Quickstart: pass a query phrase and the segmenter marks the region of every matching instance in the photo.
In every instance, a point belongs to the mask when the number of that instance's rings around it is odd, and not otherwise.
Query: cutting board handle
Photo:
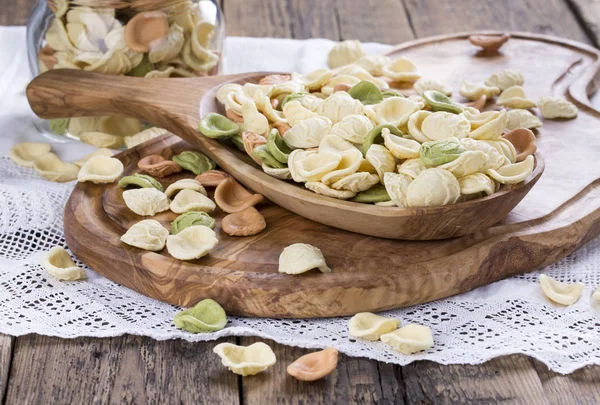
[[[176,94],[180,90],[193,88],[197,100],[202,94],[198,90],[203,88],[199,82],[203,78],[169,80],[165,79],[150,79],[102,74],[70,69],[58,69],[45,72],[32,80],[28,86],[26,92],[29,103],[34,112],[39,116],[45,119],[83,116],[121,115],[141,119],[152,122],[156,120],[156,115],[168,113],[169,109],[181,112],[181,104],[178,110],[168,102],[169,98],[167,94]],[[190,87],[189,80],[193,80],[193,87]]]

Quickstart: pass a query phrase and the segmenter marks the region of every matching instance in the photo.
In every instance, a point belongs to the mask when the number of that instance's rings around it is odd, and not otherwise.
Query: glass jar
[[[29,65],[34,76],[50,69],[64,68],[111,74],[151,78],[168,78],[216,75],[220,73],[223,55],[222,48],[225,32],[222,12],[215,0],[39,0],[29,19],[27,30]],[[100,146],[116,149],[123,145],[122,138],[131,136],[145,129],[145,125],[137,120],[123,117],[83,117],[59,119],[39,122],[39,129],[46,134],[64,135]]]

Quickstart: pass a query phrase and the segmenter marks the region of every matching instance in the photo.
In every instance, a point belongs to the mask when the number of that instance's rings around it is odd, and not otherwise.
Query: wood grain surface
[[[522,71],[527,79],[526,90],[533,99],[546,94],[564,94],[575,100],[581,110],[577,119],[568,121],[546,121],[538,136],[538,150],[547,160],[548,172],[502,224],[460,238],[416,243],[380,239],[342,231],[315,223],[281,208],[277,197],[274,204],[259,207],[267,221],[267,229],[256,236],[242,238],[230,237],[216,227],[219,243],[209,256],[190,262],[176,261],[165,252],[155,253],[126,246],[118,238],[141,218],[125,206],[119,185],[78,184],[65,209],[65,235],[68,245],[75,255],[102,275],[146,295],[172,304],[190,306],[205,298],[216,298],[230,314],[265,317],[322,317],[352,315],[358,312],[373,312],[427,302],[461,293],[505,277],[541,268],[565,256],[600,232],[600,169],[589,164],[600,147],[600,139],[592,132],[600,123],[600,114],[589,106],[588,94],[581,91],[597,72],[598,53],[591,48],[542,36],[514,34],[500,56],[481,57],[463,34],[407,43],[393,50],[392,55],[407,55],[420,64],[425,76],[438,78],[456,88],[463,77],[487,77],[491,72],[508,67]],[[284,248],[292,243],[312,243],[321,249],[333,271],[326,275],[312,271],[297,278],[278,272],[278,256]],[[154,140],[120,154],[127,175],[139,172],[137,161],[144,156],[159,154],[166,158],[194,147],[172,137]],[[485,206],[483,201],[456,205],[485,218],[489,211],[506,212],[514,206],[504,201],[503,205]],[[439,224],[425,213],[415,213],[406,224],[413,233],[437,228]],[[368,211],[377,207],[362,205],[348,220],[348,211],[343,216],[345,221],[368,227]],[[38,90],[51,85],[29,86],[29,94],[37,97],[40,108],[54,109],[43,104]],[[168,228],[175,216],[171,212],[155,216]],[[460,215],[458,209],[443,219],[448,227],[458,226],[453,215]],[[240,169],[241,164],[227,163],[226,171],[248,172],[252,167]],[[254,191],[263,194],[265,189],[262,182],[250,183]],[[184,172],[165,179],[164,186],[184,176]],[[297,198],[297,205],[306,204],[306,200],[286,193],[285,197]],[[212,143],[203,144],[202,151],[211,152]],[[565,146],[563,133],[569,133],[569,144]],[[197,146],[196,136],[185,136]],[[118,109],[119,100],[113,100],[110,105]],[[217,211],[216,218],[219,223],[224,213]],[[436,69],[443,59],[446,69]],[[106,261],[107,252],[116,259]],[[392,223],[394,213],[390,213],[387,220]]]
[[[597,404],[600,378],[600,367],[589,367],[566,376],[551,372],[538,361],[521,356],[510,356],[493,360],[479,366],[448,366],[426,362],[400,367],[363,359],[342,359],[352,361],[351,374],[361,373],[363,377],[350,380],[336,391],[327,379],[321,383],[290,385],[287,375],[277,374],[271,376],[277,380],[270,385],[253,386],[252,398],[272,397],[271,389],[285,389],[279,403],[300,403],[299,398],[309,398],[313,404],[326,404],[323,399],[360,389],[361,395],[348,395],[348,404],[441,404],[450,403],[489,404],[493,403],[514,404]],[[337,0],[331,11],[340,17],[338,28],[329,30],[327,36],[333,39],[357,39],[395,44],[415,37],[415,28],[406,14],[402,14],[407,0]],[[571,0],[548,18],[551,23],[543,27],[538,26],[537,10],[545,8],[546,0],[534,0],[514,25],[515,30],[533,30],[565,36],[572,39],[580,39],[576,33],[562,31],[564,26],[579,28],[587,33],[598,32],[599,25],[587,26],[585,21],[594,21],[598,16],[589,13],[596,0]],[[68,384],[62,381],[61,373],[52,374],[52,370],[61,370],[65,363],[55,355],[52,362],[37,364],[28,363],[28,369],[16,376],[10,372],[10,355],[15,351],[12,341],[27,340],[31,337],[10,338],[2,337],[0,341],[0,353],[8,353],[9,357],[0,359],[0,374],[10,376],[10,385],[21,385],[26,390],[39,390],[37,396],[47,403],[62,403],[52,400],[51,389],[38,387],[37,381],[28,376],[43,368],[63,389],[62,397],[68,397],[83,389],[81,379]],[[228,35],[271,36],[271,28],[276,14],[268,14],[265,20],[258,12],[243,20],[236,19],[240,3],[248,4],[248,9],[257,10],[270,7],[273,0],[224,0],[222,4],[228,21]],[[29,346],[29,355],[37,357],[48,351],[71,352],[70,365],[84,362],[90,352],[65,348],[81,346],[80,341],[113,347],[115,355],[130,337],[66,339],[49,338]],[[35,0],[0,0],[0,25],[23,25]],[[486,14],[480,14],[477,21],[461,18],[461,14],[454,15],[448,28],[457,31],[474,29],[479,19],[493,22],[506,6],[503,1],[490,1]],[[317,15],[314,20],[302,19],[288,10],[286,1],[282,1],[281,12],[288,25],[309,26],[320,23],[321,17]],[[446,375],[451,367],[464,376],[469,376],[468,390],[459,393],[451,389],[455,381],[437,377]],[[240,399],[221,402],[230,404],[241,403],[248,397],[248,384],[252,379],[237,378],[239,390],[231,389]],[[188,370],[193,381],[200,381],[221,370],[221,365],[206,369],[196,367]],[[179,384],[177,380],[155,382],[157,389],[173,396],[179,395]],[[156,347],[157,352],[167,355],[188,343],[180,341],[170,341]],[[284,358],[290,351],[299,350],[303,354],[309,351],[282,346],[273,342],[272,346],[278,358]],[[448,1],[428,0],[429,8],[426,12],[443,17],[439,7]],[[189,392],[195,404],[211,401],[200,388]],[[108,380],[98,380],[89,387],[96,391],[111,390]],[[126,396],[144,397],[136,385],[125,388]],[[0,383],[0,402],[9,404],[26,402],[6,399]],[[580,9],[582,15],[576,15],[568,3],[584,4]],[[483,370],[492,370],[492,375],[497,377],[491,386]],[[194,350],[201,351],[213,343],[195,343]],[[507,381],[513,374],[530,376],[529,378]],[[376,5],[384,5],[395,12],[384,12]],[[116,398],[113,403],[134,403]],[[97,360],[102,364],[109,364],[106,357]],[[534,398],[528,393],[533,390],[540,395]],[[537,387],[540,380],[544,389],[541,393]],[[293,37],[290,29],[282,35]],[[498,18],[499,24],[512,22]],[[583,42],[593,42],[590,34]],[[136,348],[142,351],[142,344],[138,343]],[[520,359],[518,368],[514,359]],[[350,386],[350,381],[359,385]]]

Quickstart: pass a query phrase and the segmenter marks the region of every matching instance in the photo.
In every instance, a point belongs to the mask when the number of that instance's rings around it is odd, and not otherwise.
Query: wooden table
[[[362,359],[342,356],[336,373],[324,380],[310,384],[299,382],[285,375],[285,365],[309,351],[268,342],[277,354],[278,364],[269,372],[251,378],[241,378],[224,369],[212,351],[216,343],[190,343],[182,341],[159,342],[152,339],[134,336],[101,339],[83,338],[68,340],[34,335],[17,338],[0,335],[0,402],[8,404],[177,403],[262,403],[340,404],[353,403],[443,404],[468,403],[486,404],[505,403],[534,404],[600,404],[600,367],[588,367],[565,377],[551,372],[542,363],[522,355],[499,358],[478,366],[460,365],[445,366],[425,361],[403,367]],[[596,0],[230,0],[222,0],[229,35],[304,38],[356,39],[394,44],[422,36],[478,29],[524,30],[558,35],[598,46],[600,41],[600,2]],[[35,0],[0,0],[0,25],[23,25]],[[247,345],[258,339],[245,337],[219,340]]]

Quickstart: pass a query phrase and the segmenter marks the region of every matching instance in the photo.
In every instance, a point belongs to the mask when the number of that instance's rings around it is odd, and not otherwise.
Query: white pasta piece
[[[284,113],[273,108],[270,98],[268,96],[264,96],[261,102],[257,104],[261,112],[272,122],[279,122],[288,123],[288,120],[285,118]]]
[[[304,85],[296,81],[290,80],[284,82],[275,84],[273,86],[269,98],[275,98],[282,95],[286,95],[294,93],[301,93],[307,91]],[[307,93],[306,96],[311,97],[311,94]]]
[[[328,173],[334,170],[339,164],[342,159],[341,154],[329,152],[321,152],[309,155],[295,162],[295,170],[297,170],[299,176],[309,182],[318,182]]]
[[[321,89],[321,91],[324,95],[328,96],[334,93],[334,89],[336,85],[342,85],[340,84],[347,85],[351,87],[357,84],[362,80],[354,76],[350,75],[336,75],[328,80]]]
[[[258,342],[246,347],[236,345],[229,343],[221,343],[215,346],[213,350],[221,359],[223,365],[236,374],[244,376],[255,375],[263,371],[272,366],[276,363],[276,357],[271,348],[263,342]]]
[[[44,143],[24,142],[14,145],[9,151],[9,158],[16,164],[25,167],[34,167],[34,161],[41,156],[51,151],[51,145]]]
[[[69,36],[66,30],[63,20],[59,18],[54,18],[51,23],[46,34],[45,38],[48,45],[53,49],[58,52],[64,52],[76,50],[71,41]]]
[[[247,98],[251,99],[254,103],[261,103],[264,97],[270,98],[272,92],[274,87],[273,85],[264,85],[256,84],[248,82],[243,85],[241,91],[243,93],[237,95],[239,100],[243,100]]]
[[[119,138],[123,137],[132,136],[138,133],[142,130],[141,122],[137,119],[113,116],[103,116],[99,117],[74,117],[69,120],[68,132],[75,137],[83,138],[87,132],[94,134],[101,133],[108,134],[113,137]]]
[[[355,197],[356,193],[346,190],[340,190],[332,188],[325,184],[321,182],[306,182],[305,185],[306,188],[318,194],[333,198],[344,200]]]
[[[499,111],[492,111],[480,112],[479,110],[469,107],[465,107],[464,111],[461,114],[470,122],[471,126],[471,131],[473,131],[484,125],[490,121],[498,117],[500,113]]]
[[[196,24],[188,39],[185,41],[183,49],[181,53],[181,58],[186,66],[197,72],[206,72],[212,69],[219,61],[219,56],[208,48],[210,38],[214,29],[214,25],[207,21],[203,21]]]
[[[600,287],[598,287],[592,295],[592,298],[599,303],[600,303]]]
[[[505,165],[496,170],[492,169],[488,170],[486,173],[496,181],[502,184],[517,184],[527,179],[532,172],[534,167],[534,157],[531,155],[521,162]]]
[[[396,319],[384,317],[368,312],[355,314],[349,321],[349,332],[350,336],[356,337],[367,340],[378,340],[381,335],[388,333],[396,329],[400,326],[400,321]]]
[[[191,179],[187,178],[188,179],[181,179],[169,185],[164,193],[167,197],[171,198],[174,195],[180,191],[185,189],[190,190],[200,193],[207,197],[207,192],[200,182],[196,181],[195,179]]]
[[[213,211],[216,207],[215,203],[205,195],[199,192],[188,189],[183,189],[178,193],[170,204],[171,211],[181,214],[190,211],[196,211],[209,212]]]
[[[422,127],[423,121],[433,113],[428,111],[418,111],[410,115],[407,125],[408,132],[411,137],[421,143],[431,141],[422,131]]]
[[[461,143],[467,151],[475,151],[479,150],[487,154],[487,159],[486,163],[482,169],[484,172],[490,169],[497,169],[504,165],[504,164],[511,163],[505,156],[502,152],[498,151],[491,143],[483,141],[476,140],[471,138],[465,138],[461,140]]]
[[[457,201],[460,196],[460,186],[455,176],[448,171],[440,168],[430,168],[421,172],[408,186],[406,199],[408,207],[418,207],[441,206],[453,204]]]
[[[81,142],[101,148],[118,149],[122,147],[124,141],[123,137],[101,132],[82,132],[78,137]]]
[[[320,249],[310,244],[298,243],[287,246],[279,256],[279,272],[287,274],[299,274],[304,273],[313,269],[317,269],[324,273],[331,273],[331,269],[327,265],[324,257]]]
[[[487,162],[488,156],[483,151],[464,151],[457,159],[439,166],[438,167],[449,171],[457,178],[463,177],[481,171]]]
[[[319,152],[328,152],[342,154],[348,151],[359,151],[353,144],[338,136],[329,134],[325,136],[321,141],[319,145]]]
[[[519,71],[511,69],[503,69],[493,74],[485,81],[485,85],[499,88],[500,90],[504,90],[510,87],[515,86],[522,86],[524,83],[524,78],[523,74]]]
[[[495,115],[484,124],[478,127],[467,135],[471,138],[481,140],[496,140],[500,138],[508,122],[508,118],[507,111],[503,109]]]
[[[242,114],[244,121],[245,129],[256,134],[261,135],[265,135],[269,132],[270,128],[268,119],[262,114],[258,110],[254,102],[253,102],[248,99],[244,99],[242,103]]]
[[[398,164],[397,170],[399,174],[405,174],[414,179],[423,171],[427,169],[427,167],[419,157],[414,159],[408,159],[403,162],[399,165]]]
[[[409,185],[413,180],[413,178],[406,174],[400,174],[392,172],[386,172],[384,175],[384,184],[387,192],[394,204],[399,207],[407,207],[407,202],[406,198],[407,196],[407,190]]]
[[[489,86],[479,83],[475,83],[467,81],[463,81],[459,90],[459,93],[464,97],[470,100],[478,100],[480,97],[485,95],[488,99],[494,97],[500,93],[500,88],[493,86]]]
[[[126,233],[119,239],[126,244],[146,250],[153,251],[159,251],[164,248],[169,231],[162,226],[158,221],[149,219],[138,222],[128,229]]]
[[[414,82],[418,80],[421,76],[416,65],[410,59],[403,57],[394,60],[383,68],[383,75],[397,82]]]
[[[317,108],[316,113],[322,116],[329,118],[333,124],[341,121],[345,117],[349,115],[362,114],[364,109],[363,105],[360,101],[353,98],[346,92],[336,92],[330,96]]]
[[[301,183],[302,182],[306,182],[307,180],[299,175],[297,168],[299,167],[298,162],[299,162],[306,157],[310,155],[318,153],[316,149],[310,150],[296,149],[290,153],[288,160],[288,167],[290,170],[290,174],[292,178],[295,182]]]
[[[41,263],[42,266],[50,275],[59,280],[73,281],[78,280],[83,280],[87,278],[85,271],[76,265],[66,250],[61,247],[57,246],[50,249],[44,256]]]
[[[346,116],[340,121],[333,125],[329,134],[338,136],[350,142],[358,144],[362,144],[370,130],[374,128],[374,125],[369,118],[363,115],[354,114]]]
[[[331,187],[337,190],[345,190],[350,191],[354,193],[358,193],[370,189],[373,185],[378,184],[380,180],[378,175],[367,172],[357,172],[344,177],[337,181],[338,182],[333,183]]]
[[[441,112],[435,112],[430,115],[426,116],[421,125],[420,131],[428,141],[433,141],[442,140],[448,138],[456,138],[460,139],[466,137],[469,133],[471,128],[470,123],[462,114],[455,114],[439,111]],[[415,139],[419,140],[416,136]]]
[[[425,91],[433,90],[441,93],[449,97],[452,93],[452,89],[449,86],[434,79],[421,78],[414,83],[414,88],[417,93],[422,96]]]
[[[217,90],[216,96],[217,100],[227,109],[231,110],[238,115],[242,115],[242,105],[237,99],[237,94],[242,91],[242,85],[234,83],[230,83],[222,86]]]
[[[569,284],[560,282],[544,274],[540,274],[539,278],[540,286],[544,296],[553,302],[561,305],[568,306],[577,302],[581,296],[585,286],[581,283],[577,283]]]
[[[384,80],[380,78],[376,78],[365,69],[359,66],[355,65],[349,65],[342,68],[338,70],[338,75],[347,75],[355,77],[362,81],[367,81],[372,83],[381,90],[385,90],[389,89],[389,84]]]
[[[319,116],[317,114],[306,107],[298,100],[294,100],[286,103],[283,108],[283,113],[286,118],[288,123],[293,127],[295,125],[299,122],[306,119]]]
[[[63,162],[56,154],[50,152],[37,157],[34,163],[34,168],[39,175],[48,180],[58,182],[66,182],[76,180],[80,169],[79,167],[73,164]]]
[[[505,164],[515,163],[517,154],[516,149],[512,143],[508,140],[504,138],[500,138],[496,140],[486,141],[483,142],[487,143],[496,149],[499,153],[505,157]]]
[[[358,171],[363,159],[362,153],[357,149],[355,148],[341,153],[341,159],[336,168],[322,177],[321,182],[325,185],[329,186],[341,179]],[[311,189],[308,185],[307,188]]]
[[[396,350],[406,355],[408,355],[431,348],[433,345],[433,337],[430,328],[422,325],[414,324],[408,324],[394,331],[381,336],[381,341],[390,345]]]
[[[420,104],[407,98],[395,97],[389,97],[373,107],[373,110],[377,124],[390,124],[399,127],[405,125],[409,120],[410,116],[421,108]]]
[[[387,172],[393,172],[395,168],[396,162],[395,158],[392,154],[385,146],[378,144],[374,144],[370,146],[370,147],[365,156],[366,160],[375,168],[382,184],[383,184],[384,174]]]
[[[559,118],[566,119],[571,119],[576,117],[578,113],[578,110],[576,106],[562,97],[540,97],[538,100],[538,106],[543,117],[549,119],[555,119]]]
[[[155,45],[153,45],[148,53],[148,60],[152,63],[156,63],[164,61],[169,61],[175,58],[181,51],[184,45],[184,29],[175,23],[174,23],[169,26],[169,31],[166,40],[162,41]]]
[[[469,195],[483,193],[489,195],[494,193],[496,187],[494,182],[491,178],[486,175],[482,173],[475,173],[462,177],[458,179],[460,186],[462,195]]]
[[[536,103],[534,101],[527,99],[524,90],[521,86],[513,86],[506,89],[501,93],[497,99],[497,104],[508,108],[521,109],[526,109],[531,108],[536,106]]]
[[[317,147],[324,136],[328,134],[331,128],[332,124],[331,120],[328,117],[316,116],[300,121],[293,126],[288,131],[283,134],[283,139],[289,147],[296,149],[300,149]]]
[[[263,171],[267,174],[273,177],[284,180],[288,180],[292,178],[290,169],[288,168],[274,168],[267,166],[263,164],[262,167]]]
[[[214,231],[206,226],[197,225],[188,227],[176,234],[168,236],[166,244],[168,252],[172,257],[181,260],[192,260],[201,258],[210,252],[217,244],[218,240]]]
[[[92,182],[97,184],[102,183],[112,183],[122,175],[124,168],[122,162],[116,158],[100,155],[91,158],[82,166],[78,174],[78,182]]]
[[[308,74],[304,75],[297,73],[292,73],[292,81],[300,83],[310,91],[321,89],[325,84],[334,74],[331,70],[323,68],[314,71]]]
[[[335,68],[352,63],[364,56],[364,53],[360,41],[356,40],[347,40],[336,43],[328,53],[327,62],[330,68]]]
[[[141,216],[152,216],[159,212],[161,212],[169,209],[169,200],[164,193],[154,188],[139,188],[137,189],[125,190],[122,194],[127,207],[135,213]]]
[[[509,110],[507,114],[508,120],[506,124],[506,129],[513,130],[519,128],[524,128],[531,129],[541,127],[542,123],[540,119],[529,111],[524,109],[513,109]]]
[[[152,127],[154,128],[149,128],[133,135],[124,137],[124,142],[127,148],[132,148],[142,143],[160,136],[170,133],[166,130],[158,127]]]
[[[74,162],[75,166],[82,167],[87,161],[96,156],[103,156],[112,157],[114,152],[111,150],[107,148],[100,148],[89,154]]]
[[[293,101],[297,101],[299,102],[305,107],[314,112],[318,107],[319,105],[323,103],[324,99],[316,96],[314,92],[309,94],[305,94],[300,97],[297,98]],[[286,103],[286,107],[287,105],[289,103]]]
[[[363,56],[352,64],[363,68],[368,71],[371,75],[378,76],[383,76],[383,67],[390,63],[390,59],[388,56],[377,54]]]
[[[388,128],[383,128],[381,133],[384,140],[384,144],[394,156],[399,159],[405,159],[418,158],[421,145],[420,143],[414,140],[408,139],[398,136],[392,134]]]

